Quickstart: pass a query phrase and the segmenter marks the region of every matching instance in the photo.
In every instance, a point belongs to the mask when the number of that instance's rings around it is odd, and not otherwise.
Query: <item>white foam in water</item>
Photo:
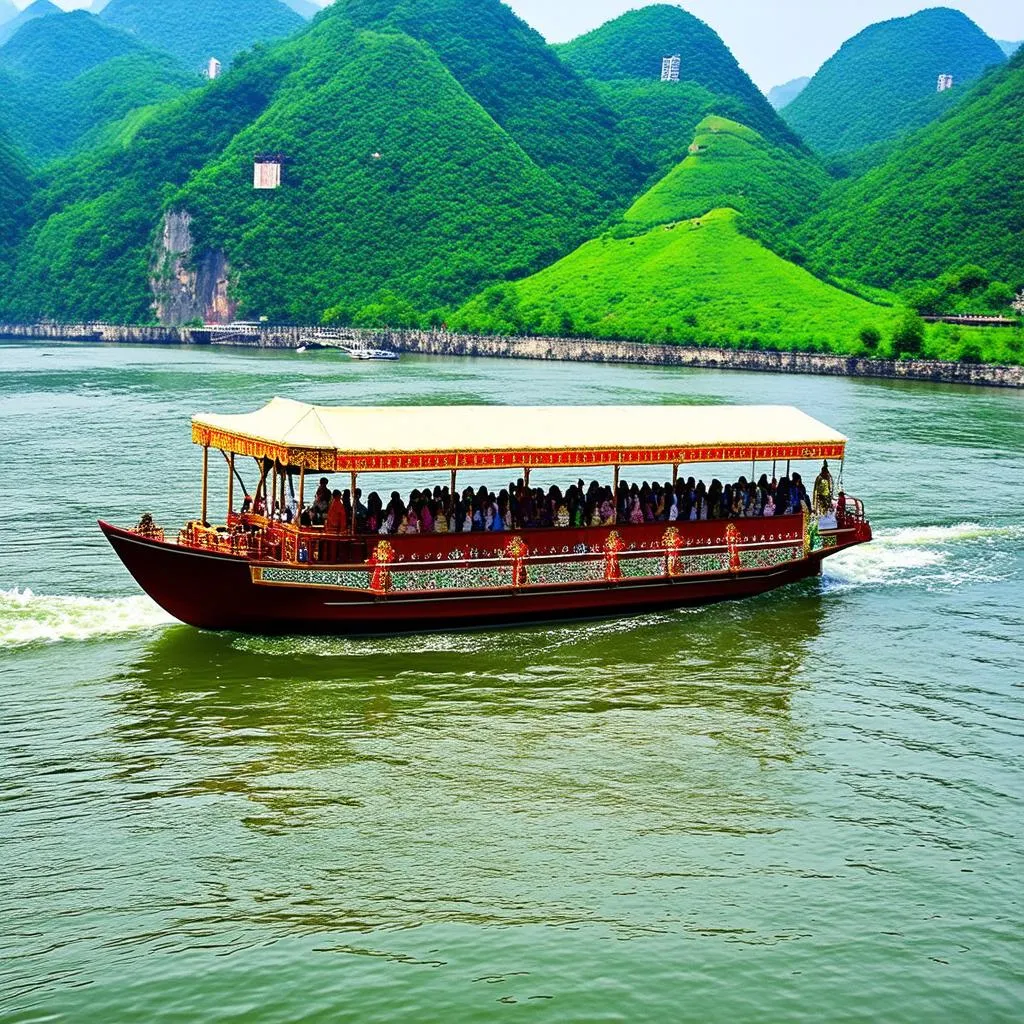
[[[966,583],[991,582],[1006,578],[1004,551],[998,549],[1006,543],[1024,539],[1024,526],[983,526],[972,522],[946,526],[921,526],[877,531],[871,544],[856,547],[826,560],[823,566],[826,582],[843,588],[870,585],[896,584],[953,587]]]
[[[106,599],[79,597],[36,595],[32,591],[16,589],[0,591],[0,650],[34,644],[85,640],[151,629],[176,621],[145,596]]]

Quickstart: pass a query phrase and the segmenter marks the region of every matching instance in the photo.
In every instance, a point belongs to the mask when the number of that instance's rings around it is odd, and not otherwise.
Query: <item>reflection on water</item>
[[[516,799],[525,806],[549,804],[574,792],[590,792],[599,777],[614,782],[598,799],[617,806],[632,786],[656,772],[668,789],[688,789],[688,780],[704,777],[707,790],[686,796],[690,809],[700,806],[700,823],[674,815],[672,827],[744,831],[746,801],[760,806],[778,799],[770,790],[742,793],[714,770],[722,750],[757,764],[789,761],[799,753],[799,731],[788,715],[792,695],[801,685],[801,663],[819,632],[823,606],[814,583],[801,591],[738,604],[592,625],[368,640],[292,638],[261,639],[200,633],[184,627],[166,630],[127,671],[117,674],[109,697],[120,707],[107,756],[116,776],[144,789],[147,797],[235,793],[250,801],[243,822],[256,830],[314,827],[342,807],[360,807],[380,797],[380,780],[419,791],[433,773],[436,784],[426,805],[443,814],[446,787],[465,788],[482,800]],[[480,751],[459,778],[450,777],[452,745]],[[575,744],[580,763],[570,771],[549,764],[554,743],[561,761]],[[605,746],[593,750],[586,739],[604,735]]]

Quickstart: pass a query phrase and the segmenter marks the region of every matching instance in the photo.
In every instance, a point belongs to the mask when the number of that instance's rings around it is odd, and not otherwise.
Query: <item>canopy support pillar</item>
[[[675,487],[678,482],[680,464],[673,464],[672,482],[673,488]]]
[[[297,519],[298,519],[301,526],[301,516],[304,506],[304,489],[305,467],[300,467]]]
[[[201,523],[205,526],[207,519],[208,491],[208,479],[209,447],[204,445],[203,450],[203,462],[201,500]]]
[[[524,467],[524,483],[527,488],[529,488],[530,482],[530,467],[526,466],[528,467]]]
[[[613,523],[618,524],[618,510],[619,498],[618,496],[619,486],[620,467],[617,463],[614,467],[613,480]]]
[[[229,519],[233,512],[234,498],[234,484],[235,478],[234,453],[231,453],[228,459],[229,468],[227,501],[228,507],[228,515]]]
[[[267,505],[266,515],[268,519],[273,519],[278,499],[278,461],[275,459],[273,464],[271,498]]]
[[[451,483],[450,490],[453,501],[456,495],[456,490],[457,470],[453,468],[451,471],[450,477]]]
[[[357,497],[356,493],[357,487],[357,473],[353,471],[350,475],[351,514],[349,527],[351,536],[355,537],[357,524],[356,519]]]

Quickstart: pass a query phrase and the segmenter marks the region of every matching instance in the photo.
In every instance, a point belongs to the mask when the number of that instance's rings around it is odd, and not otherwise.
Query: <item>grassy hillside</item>
[[[785,245],[789,231],[819,204],[831,181],[819,163],[804,151],[769,142],[752,129],[723,118],[710,116],[699,125],[688,156],[649,191],[643,194],[624,215],[626,223],[644,227],[698,217],[710,210],[727,206],[744,214],[744,230],[761,238],[777,250]]]
[[[198,71],[213,55],[226,63],[238,53],[257,43],[282,38],[304,27],[305,19],[278,0],[180,0],[110,0],[99,15],[106,22],[136,36],[143,42],[172,54],[189,70]]]
[[[87,13],[80,11],[56,17],[41,18],[28,23],[0,51],[0,70],[9,84],[0,94],[0,114],[12,128],[14,140],[33,161],[40,162],[68,153],[89,135],[126,116],[132,109],[170,99],[199,84],[199,78],[183,71],[170,56],[152,50]]]
[[[610,235],[591,241],[551,267],[523,281],[494,287],[463,306],[451,321],[457,329],[506,332],[524,328],[541,333],[577,333],[591,336],[734,347],[768,347],[847,352],[860,350],[859,331],[870,325],[886,336],[897,320],[897,312],[835,289],[740,233],[736,211],[721,209],[693,220],[660,226],[638,237],[616,239]]]
[[[1015,285],[1024,285],[1024,203],[1021,192],[1024,163],[1024,53],[1018,53],[1011,63],[987,76],[955,109],[938,122],[898,145],[886,161],[863,177],[840,186],[824,211],[810,218],[800,229],[800,237],[817,265],[831,273],[854,275],[884,287],[932,277],[965,263],[980,264],[989,274]]]
[[[347,17],[358,27],[381,31],[398,30],[429,45],[452,75],[541,168],[578,191],[577,204],[591,207],[595,221],[630,199],[640,190],[649,171],[617,128],[618,118],[600,99],[594,89],[559,61],[540,35],[515,16],[500,0],[348,0],[329,9],[325,17]]]
[[[662,172],[681,158],[697,123],[710,114],[718,114],[749,125],[773,141],[800,144],[743,71],[721,39],[708,25],[676,6],[654,5],[630,12],[573,41],[556,48],[561,58],[587,79],[600,83],[603,97],[625,118],[645,156],[657,162]],[[660,83],[662,57],[681,55],[680,83]]]
[[[1006,58],[999,46],[961,12],[936,7],[907,17],[872,25],[847,42],[822,66],[804,90],[782,111],[786,121],[813,147],[826,155],[855,151],[926,125],[947,110],[963,95],[964,87],[979,78],[987,68],[1001,64]],[[935,91],[939,74],[953,74],[955,89],[939,94]]]
[[[344,18],[321,17],[302,36],[244,60],[221,80],[151,116],[133,132],[125,149],[90,155],[51,170],[34,209],[37,223],[23,247],[9,307],[19,316],[72,315],[146,321],[150,316],[148,270],[163,209],[186,209],[195,216],[193,230],[199,249],[224,249],[236,271],[235,292],[250,313],[311,320],[333,306],[352,314],[383,301],[413,302],[418,312],[461,301],[491,279],[535,271],[586,237],[586,218],[574,210],[570,193],[525,153],[458,84],[428,48],[404,35],[356,32]],[[288,153],[284,187],[271,193],[252,190],[252,153],[267,149]]]

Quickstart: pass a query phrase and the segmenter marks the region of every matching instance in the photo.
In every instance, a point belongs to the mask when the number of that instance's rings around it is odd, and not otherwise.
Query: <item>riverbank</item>
[[[456,334],[444,331],[327,329],[289,326],[260,325],[233,332],[225,328],[205,328],[77,324],[0,325],[0,339],[44,340],[126,344],[213,344],[265,348],[294,348],[306,340],[346,338],[359,344],[411,354],[456,357],[481,357],[672,366],[695,368],[909,380],[991,387],[1024,388],[1024,367],[917,360],[880,359],[798,352],[752,351],[573,338],[539,337],[497,337]]]

